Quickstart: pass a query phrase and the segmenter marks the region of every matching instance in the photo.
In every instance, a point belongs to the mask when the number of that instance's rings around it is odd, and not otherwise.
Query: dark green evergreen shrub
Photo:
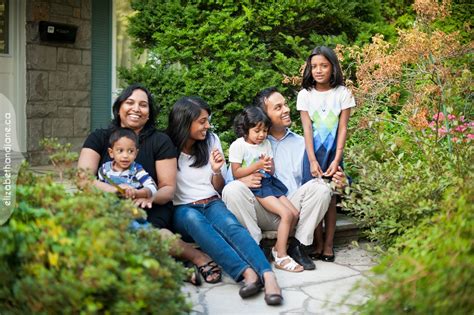
[[[0,308],[2,314],[179,314],[190,310],[180,289],[184,275],[184,269],[168,255],[168,242],[162,240],[156,229],[134,233],[128,231],[131,218],[143,215],[129,202],[119,200],[116,196],[92,190],[71,195],[66,193],[63,187],[47,177],[36,178],[29,175],[20,179],[17,189],[17,203],[12,216],[6,224],[0,227]]]
[[[383,21],[378,1],[331,0],[305,1],[255,1],[251,2],[219,1],[186,1],[132,0],[132,7],[138,12],[130,18],[129,29],[138,50],[148,49],[150,58],[144,66],[138,66],[130,70],[122,69],[121,74],[127,83],[139,81],[150,88],[163,108],[159,121],[161,127],[166,126],[168,110],[177,99],[184,95],[199,95],[207,101],[213,110],[212,122],[218,134],[229,130],[235,116],[244,107],[251,104],[253,98],[258,91],[273,84],[288,94],[290,105],[294,107],[296,89],[282,84],[283,74],[295,75],[315,45],[345,43],[354,41],[361,31],[373,34],[379,30],[370,23]],[[292,114],[298,117],[295,109]]]

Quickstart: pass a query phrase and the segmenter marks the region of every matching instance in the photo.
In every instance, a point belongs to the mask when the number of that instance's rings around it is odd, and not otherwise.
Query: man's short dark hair
[[[265,102],[271,95],[275,93],[279,93],[278,89],[277,88],[273,86],[274,87],[269,87],[264,89],[257,93],[255,97],[253,102],[254,106],[260,107],[267,114],[267,110]]]

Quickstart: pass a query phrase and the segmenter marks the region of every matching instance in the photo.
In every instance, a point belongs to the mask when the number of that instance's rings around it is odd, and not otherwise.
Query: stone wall
[[[27,2],[26,15],[26,27],[27,103],[26,107],[28,132],[27,137],[28,158],[32,164],[44,164],[48,162],[47,157],[40,147],[39,142],[43,137],[58,137],[62,143],[71,142],[75,151],[79,149],[90,130],[91,59],[91,0],[31,0]],[[39,21],[45,21],[70,24],[78,26],[75,44],[66,44],[41,41],[38,33]]]

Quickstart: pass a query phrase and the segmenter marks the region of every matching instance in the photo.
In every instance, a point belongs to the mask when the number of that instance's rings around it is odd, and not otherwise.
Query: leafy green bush
[[[472,241],[474,237],[474,200],[472,192],[474,188],[473,181],[470,180],[448,190],[443,194],[440,206],[443,211],[431,218],[427,218],[416,228],[412,229],[397,241],[395,245],[382,260],[380,265],[374,268],[375,275],[372,279],[374,285],[369,288],[372,298],[358,309],[363,314],[472,314],[474,310],[474,301],[471,296],[474,289],[474,250]]]
[[[434,145],[433,140],[422,138],[422,133],[408,132],[409,128],[401,129],[399,124],[386,120],[382,120],[372,123],[370,128],[363,130],[364,134],[371,139],[370,146],[365,143],[354,145],[346,153],[346,161],[350,161],[348,169],[351,174],[358,174],[352,188],[353,194],[346,197],[343,203],[346,208],[350,209],[352,215],[359,220],[359,224],[366,228],[365,233],[371,240],[379,241],[381,245],[391,246],[397,238],[416,226],[424,219],[442,211],[441,201],[444,192],[450,187],[458,187],[463,181],[468,179],[473,171],[472,162],[473,149],[471,145],[466,143],[455,144],[455,153],[450,153],[445,147]]]
[[[142,215],[130,202],[118,200],[114,195],[91,190],[77,193],[73,195],[67,194],[62,186],[53,182],[49,177],[35,178],[30,174],[20,179],[17,189],[17,204],[12,216],[6,224],[0,227],[0,306],[3,314],[88,314],[104,313],[121,314],[179,314],[190,310],[180,289],[184,274],[183,268],[168,255],[168,242],[162,240],[158,231],[154,229],[135,233],[128,231],[131,218]]]

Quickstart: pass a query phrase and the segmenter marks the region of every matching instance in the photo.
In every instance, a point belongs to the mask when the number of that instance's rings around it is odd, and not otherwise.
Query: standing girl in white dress
[[[350,114],[350,108],[355,106],[355,101],[349,89],[345,87],[341,68],[336,55],[330,47],[318,46],[311,53],[306,62],[303,77],[302,89],[299,93],[297,99],[297,108],[300,112],[304,133],[306,153],[303,165],[303,182],[307,182],[313,178],[325,177],[330,179],[338,170],[343,168],[343,151],[346,139],[348,122]],[[322,237],[322,225],[320,224],[316,233],[317,253],[316,257],[326,261],[334,261],[333,241],[336,222],[336,207],[331,205],[325,218],[326,238],[323,246]]]

